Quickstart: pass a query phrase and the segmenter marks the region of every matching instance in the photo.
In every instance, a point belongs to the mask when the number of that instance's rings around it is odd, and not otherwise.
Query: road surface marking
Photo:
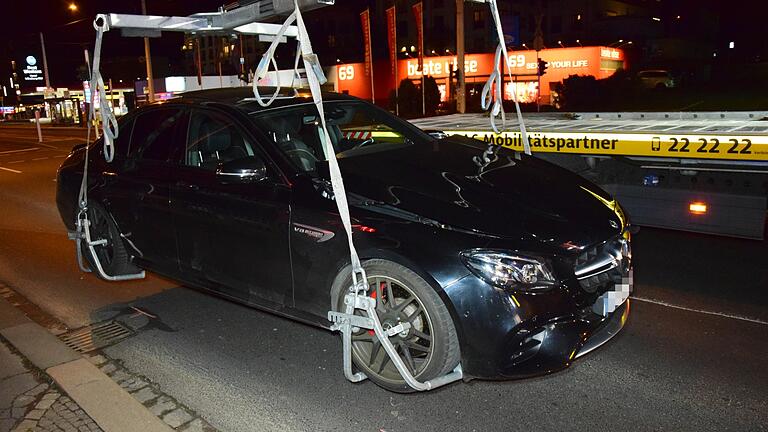
[[[47,157],[40,157],[38,158],[33,158],[32,161],[34,161],[45,160],[49,158]]]
[[[650,303],[671,308],[711,315],[740,320],[763,325],[768,325],[768,321],[737,315],[691,308],[686,307],[652,299],[632,296],[631,298],[637,301]]]
[[[23,160],[15,160],[17,161],[13,161],[7,162],[8,164],[21,163],[26,162]]]
[[[3,170],[19,174],[23,172],[21,171],[20,171],[8,168],[2,167],[0,167],[0,170]]]
[[[33,151],[38,150],[40,149],[37,147],[34,148],[29,148],[16,150],[0,151],[0,155],[16,153]]]

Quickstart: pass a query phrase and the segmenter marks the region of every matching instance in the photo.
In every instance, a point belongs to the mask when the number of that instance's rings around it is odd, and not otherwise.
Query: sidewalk
[[[102,430],[82,408],[61,392],[48,375],[36,368],[18,353],[13,350],[7,340],[0,337],[0,432],[13,431],[60,431],[101,432]]]
[[[0,431],[47,431],[86,432],[103,430],[107,432],[171,432],[171,428],[121,387],[100,369],[38,324],[32,321],[4,298],[0,297]]]

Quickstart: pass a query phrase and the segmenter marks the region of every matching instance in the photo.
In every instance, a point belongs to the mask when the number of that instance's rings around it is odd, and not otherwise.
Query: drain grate
[[[114,321],[110,321],[92,325],[69,332],[60,336],[61,340],[69,347],[81,353],[85,353],[106,347],[114,344],[133,335],[133,331],[121,323]]]

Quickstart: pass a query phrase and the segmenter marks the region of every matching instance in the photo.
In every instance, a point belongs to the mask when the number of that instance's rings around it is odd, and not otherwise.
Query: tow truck
[[[617,198],[638,225],[754,239],[764,239],[768,195],[768,111],[752,112],[596,112],[574,113],[525,113],[531,149],[534,155],[569,169],[595,182]],[[523,148],[520,133],[513,131],[494,133],[485,114],[456,114],[413,120],[417,126],[433,133],[466,136],[518,150]]]

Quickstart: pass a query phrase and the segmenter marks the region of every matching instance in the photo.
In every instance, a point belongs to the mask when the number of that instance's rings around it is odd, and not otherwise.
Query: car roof
[[[267,107],[261,106],[256,99],[251,86],[203,90],[181,93],[176,100],[195,104],[216,103],[238,107],[249,112],[256,112],[264,110],[314,102],[308,89],[282,88],[274,102]],[[322,92],[323,101],[333,101],[340,100],[349,101],[358,99],[347,95],[331,92]],[[275,92],[276,87],[259,87],[259,93],[265,102],[270,99]]]

